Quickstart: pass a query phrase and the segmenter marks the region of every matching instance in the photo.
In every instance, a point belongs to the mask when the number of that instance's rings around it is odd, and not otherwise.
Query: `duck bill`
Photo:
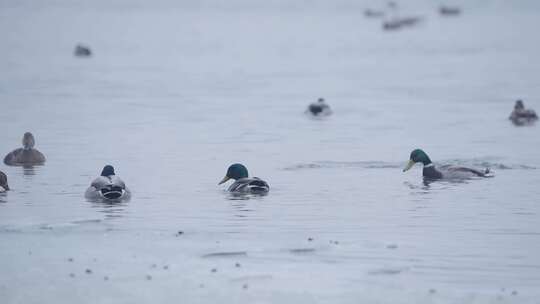
[[[230,181],[230,177],[226,176],[217,184],[220,185],[228,181],[229,179]]]
[[[414,166],[415,162],[413,160],[409,160],[408,164],[406,166],[403,170],[403,172],[405,172],[412,168]]]

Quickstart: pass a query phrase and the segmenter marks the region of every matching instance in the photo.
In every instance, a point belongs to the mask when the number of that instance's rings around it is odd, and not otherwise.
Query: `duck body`
[[[433,180],[444,179],[450,180],[461,179],[466,179],[476,177],[492,177],[488,168],[483,171],[471,168],[449,165],[444,165],[437,168],[431,161],[431,160],[424,151],[420,149],[416,149],[411,152],[410,159],[407,165],[403,170],[404,172],[410,169],[417,163],[423,163],[423,169],[422,174],[425,179]]]
[[[325,101],[323,98],[319,98],[317,102],[311,103],[306,111],[306,113],[314,116],[327,116],[332,114],[332,111],[329,106]]]
[[[391,19],[384,22],[382,26],[383,30],[389,31],[396,30],[400,29],[404,27],[411,27],[417,24],[421,21],[421,17],[408,17],[398,18],[396,17]]]
[[[1,171],[0,172],[0,193],[6,192],[6,191],[10,190],[7,180],[7,178],[6,174]]]
[[[234,194],[256,194],[263,195],[269,193],[269,187],[268,183],[261,179],[256,177],[249,177],[247,168],[241,164],[232,164],[228,169],[226,175],[219,184],[222,184],[231,179],[235,180],[234,183],[229,186],[228,191]]]
[[[91,184],[88,188],[85,193],[85,197],[88,199],[119,200],[125,200],[130,198],[131,194],[129,190],[122,179],[114,174],[114,168],[112,172],[108,171],[107,167],[113,167],[111,166],[106,166],[103,171],[102,175],[93,180]]]
[[[78,57],[90,57],[92,54],[91,49],[87,46],[85,46],[81,44],[80,44],[76,46],[74,51],[74,55]]]
[[[437,168],[433,164],[424,165],[423,172],[423,177],[427,179],[465,179],[473,177],[488,177],[489,169],[487,169],[483,172],[475,169],[464,167],[448,165],[444,165]]]
[[[523,102],[521,100],[517,100],[514,109],[509,117],[509,121],[510,119],[514,125],[518,126],[529,125],[535,123],[538,119],[538,117],[535,111],[531,109],[525,109]]]
[[[18,148],[5,156],[4,161],[6,165],[16,166],[33,165],[39,165],[43,164],[46,160],[44,155],[39,151],[35,149],[28,149]]]
[[[385,16],[385,12],[381,10],[367,9],[365,9],[364,12],[364,16],[368,18],[381,18]]]
[[[439,6],[439,11],[440,15],[445,16],[456,16],[461,14],[461,10],[459,7],[441,6],[440,8]]]
[[[41,152],[34,148],[35,142],[34,136],[28,132],[23,135],[23,148],[19,148],[7,154],[4,159],[4,163],[7,165],[16,166],[35,165],[39,165],[44,164],[46,160],[45,156]]]
[[[264,181],[256,177],[251,178],[242,178],[237,180],[229,186],[228,191],[234,193],[243,193],[260,194],[269,193],[269,185]]]

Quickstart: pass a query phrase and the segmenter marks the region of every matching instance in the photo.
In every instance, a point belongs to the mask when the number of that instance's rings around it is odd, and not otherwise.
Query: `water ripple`
[[[400,169],[404,166],[403,162],[368,161],[367,161],[314,161],[316,162],[294,164],[283,168],[281,170],[294,171],[313,169],[353,168],[372,169]],[[478,159],[449,159],[439,162],[434,163],[437,165],[451,165],[478,168],[487,168],[499,170],[535,170],[538,168],[536,167],[524,164],[508,164],[486,160]]]

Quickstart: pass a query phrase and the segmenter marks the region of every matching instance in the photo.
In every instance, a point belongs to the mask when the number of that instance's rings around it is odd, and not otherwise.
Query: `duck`
[[[78,57],[90,57],[92,54],[91,49],[87,46],[81,44],[77,44],[74,51],[74,55]]]
[[[19,148],[11,152],[5,156],[4,161],[6,165],[16,166],[35,165],[39,165],[43,164],[46,160],[45,156],[41,152],[34,148],[35,144],[35,139],[32,133],[26,132],[23,136],[22,142],[23,148]]]
[[[7,175],[4,172],[0,171],[0,193],[6,192],[6,191],[10,190],[7,179]]]
[[[237,163],[230,165],[225,176],[217,185],[221,185],[231,179],[236,180],[229,186],[228,191],[232,193],[247,194],[265,194],[269,192],[269,187],[268,183],[261,179],[256,177],[249,177],[248,170],[244,165]]]
[[[369,8],[364,10],[364,16],[368,18],[381,18],[385,16],[385,12],[381,10],[379,10],[369,9]]]
[[[114,167],[110,165],[106,165],[103,169],[100,176],[94,179],[91,184],[88,188],[85,193],[85,198],[90,199],[121,200],[130,198],[131,194],[129,190],[126,186],[123,180],[115,174]]]
[[[449,6],[448,6],[443,5],[439,7],[439,14],[443,16],[456,16],[461,14],[461,10],[459,7]]]
[[[411,152],[409,162],[403,170],[405,172],[412,168],[416,163],[423,163],[423,177],[427,179],[433,180],[442,179],[465,179],[473,177],[491,177],[489,168],[482,171],[465,167],[446,165],[439,167],[441,168],[436,168],[427,154],[421,149],[416,149]]]
[[[531,109],[525,109],[524,104],[522,100],[517,100],[515,104],[514,109],[509,117],[509,118],[515,125],[520,126],[534,123],[538,118],[538,117],[535,111]]]
[[[410,17],[406,17],[400,18],[394,17],[390,19],[383,22],[382,26],[383,30],[389,31],[394,30],[400,29],[404,27],[411,27],[419,23],[422,19],[421,17],[412,16]]]
[[[311,103],[306,111],[306,113],[310,114],[314,116],[327,116],[332,114],[332,112],[328,104],[327,105],[324,98],[320,98],[316,101],[318,102]]]

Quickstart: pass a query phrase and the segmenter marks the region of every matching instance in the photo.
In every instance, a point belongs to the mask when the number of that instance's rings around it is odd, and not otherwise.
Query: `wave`
[[[302,170],[309,169],[316,169],[339,168],[354,168],[377,169],[387,169],[389,168],[396,169],[400,168],[404,165],[401,163],[394,163],[378,161],[355,161],[351,162],[339,161],[317,161],[310,163],[302,163],[290,166],[283,168],[283,170],[292,171]]]
[[[296,164],[282,168],[282,170],[293,171],[316,169],[350,168],[373,169],[403,169],[405,162],[366,161],[316,161],[314,162]],[[488,168],[494,170],[536,170],[537,167],[529,165],[504,163],[483,159],[450,159],[448,160],[444,160],[440,162],[435,162],[435,166],[450,165],[462,166],[476,168]]]

